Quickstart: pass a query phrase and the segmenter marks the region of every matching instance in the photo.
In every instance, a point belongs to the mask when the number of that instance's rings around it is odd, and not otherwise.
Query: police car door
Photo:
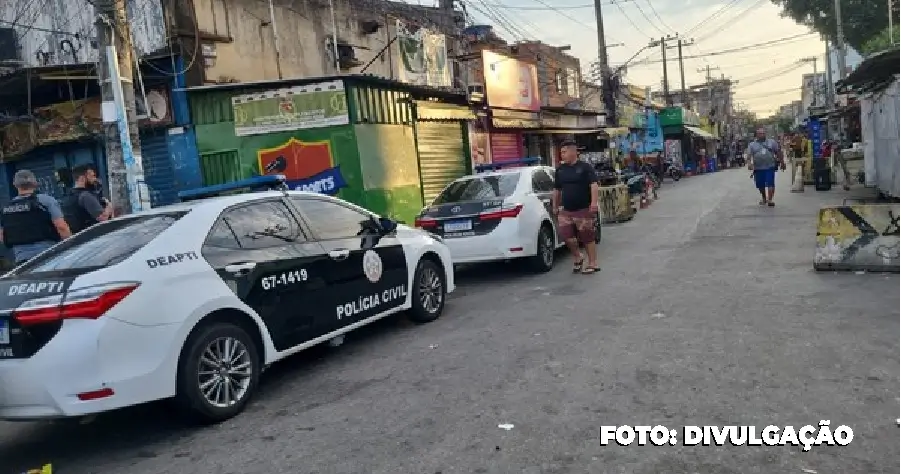
[[[307,238],[294,214],[280,197],[246,203],[232,207],[222,213],[205,241],[202,252],[203,256],[241,300],[257,312],[267,327],[276,349],[282,351],[314,338],[314,314],[318,293],[325,287],[326,256],[321,246]]]
[[[328,290],[325,294],[329,306],[323,308],[320,332],[324,334],[360,321],[401,305],[405,302],[407,294],[408,271],[403,246],[395,234],[381,235],[369,228],[371,215],[356,210],[339,202],[311,196],[292,196],[290,200],[300,212],[314,237],[326,251],[329,259],[326,275]]]
[[[553,206],[552,196],[554,189],[554,183],[552,175],[547,170],[552,170],[551,168],[538,168],[533,171],[531,183],[532,185],[532,191],[541,202],[552,222],[553,227],[556,231],[556,236],[557,242],[562,242],[563,240],[554,217],[555,213]]]

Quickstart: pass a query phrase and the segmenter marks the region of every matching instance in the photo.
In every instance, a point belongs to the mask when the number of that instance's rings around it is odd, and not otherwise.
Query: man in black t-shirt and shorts
[[[579,161],[576,143],[572,141],[564,141],[560,147],[561,162],[555,171],[555,191],[553,195],[553,207],[556,211],[559,230],[574,258],[573,273],[592,274],[600,271],[595,238],[598,209],[598,180],[595,171],[591,165],[585,162]],[[584,261],[580,248],[580,243],[585,248],[588,260],[587,266],[583,265]]]

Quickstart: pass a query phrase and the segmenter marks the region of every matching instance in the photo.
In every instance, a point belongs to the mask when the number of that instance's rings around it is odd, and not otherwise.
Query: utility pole
[[[818,93],[819,89],[818,72],[818,58],[815,56],[811,56],[809,57],[803,58],[799,61],[802,63],[812,63],[814,71],[812,93],[813,94],[811,106],[818,106]]]
[[[149,194],[144,179],[137,119],[133,78],[133,44],[126,11],[126,0],[97,0],[94,4],[97,15],[96,23],[100,56],[98,71],[102,92],[106,153],[110,199],[115,207],[117,216],[150,208]]]
[[[713,112],[716,108],[714,104],[714,85],[713,78],[711,74],[711,71],[719,70],[719,67],[712,67],[708,64],[705,68],[696,70],[699,72],[705,72],[706,84],[708,99],[708,107],[705,114],[713,125],[714,116]]]
[[[672,104],[671,98],[669,90],[669,83],[667,61],[666,51],[667,47],[666,42],[666,38],[661,38],[660,42],[661,46],[662,53],[663,69],[663,80],[665,103],[667,106],[671,106]]]
[[[603,16],[601,5],[601,0],[594,0],[594,7],[596,19],[597,40],[598,54],[598,66],[601,79],[602,90],[602,94],[606,116],[611,119],[615,117],[616,106],[615,102],[616,98],[616,92],[613,88],[612,78],[610,72],[605,35]]]
[[[836,36],[837,60],[837,65],[839,69],[839,79],[843,81],[846,77],[846,64],[845,45],[842,19],[841,4],[841,0],[834,0],[834,12],[836,23]]]
[[[834,79],[832,73],[832,66],[831,53],[828,39],[825,41],[826,53],[825,59],[826,63],[825,65],[826,77],[825,97],[827,109],[831,110],[835,106],[834,89]]]

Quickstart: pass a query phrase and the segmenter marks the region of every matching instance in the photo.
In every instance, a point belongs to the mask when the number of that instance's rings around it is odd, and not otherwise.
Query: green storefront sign
[[[659,114],[659,119],[661,127],[673,127],[694,126],[696,127],[700,125],[700,118],[696,112],[679,107],[669,107],[662,110]]]
[[[235,132],[235,136],[245,136],[349,124],[347,101],[342,81],[333,81],[240,95],[232,98]]]

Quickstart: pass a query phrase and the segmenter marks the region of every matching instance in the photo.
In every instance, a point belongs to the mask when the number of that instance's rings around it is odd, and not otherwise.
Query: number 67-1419
[[[298,270],[293,270],[263,277],[261,281],[261,285],[264,290],[270,290],[280,286],[290,285],[300,283],[306,281],[308,278],[308,273],[306,269],[302,269]]]

